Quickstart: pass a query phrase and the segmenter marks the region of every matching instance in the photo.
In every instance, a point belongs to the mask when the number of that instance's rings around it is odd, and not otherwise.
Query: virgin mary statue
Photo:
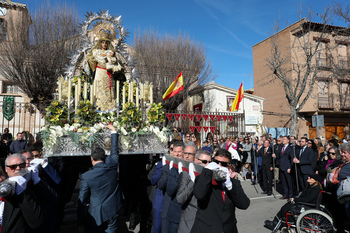
[[[94,80],[96,104],[97,109],[103,111],[115,109],[116,105],[115,98],[115,94],[113,86],[113,74],[120,72],[124,72],[123,65],[121,61],[123,60],[122,56],[113,49],[112,41],[116,39],[116,31],[113,25],[108,23],[104,23],[98,25],[94,27],[93,32],[96,37],[96,42],[94,46],[88,51],[86,55],[84,69],[90,69],[95,72],[94,76]]]

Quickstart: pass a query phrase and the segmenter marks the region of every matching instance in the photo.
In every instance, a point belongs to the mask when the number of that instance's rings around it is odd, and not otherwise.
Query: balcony
[[[348,69],[349,67],[349,63],[348,58],[347,56],[343,56],[339,55],[338,58],[338,68],[341,69]]]
[[[343,110],[350,110],[350,96],[346,95],[341,95],[340,98],[340,108]]]
[[[331,63],[329,58],[317,58],[318,66],[318,67],[323,68],[330,68],[331,64],[329,63]]]
[[[318,108],[321,109],[333,109],[334,107],[334,96],[332,93],[331,96],[319,96],[318,99]]]

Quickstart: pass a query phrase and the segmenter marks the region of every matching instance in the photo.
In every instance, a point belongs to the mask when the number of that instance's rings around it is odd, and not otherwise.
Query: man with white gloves
[[[14,194],[1,198],[0,202],[1,232],[10,233],[20,233],[33,232],[33,230],[38,228],[44,223],[44,216],[41,205],[36,200],[36,196],[33,191],[34,187],[27,187],[27,180],[23,176],[26,165],[26,161],[25,157],[18,153],[16,153],[7,157],[5,161],[5,169],[10,181],[16,182],[16,186]]]
[[[239,180],[233,179],[235,173],[227,168],[231,161],[231,155],[226,149],[219,149],[217,152],[212,162],[202,170],[202,173],[196,178],[193,193],[198,201],[198,209],[195,221],[191,231],[191,233],[210,233],[215,232],[234,233],[238,232],[236,224],[237,222],[235,215],[235,208],[246,209],[250,206],[250,201],[243,190]],[[220,170],[224,172],[226,178],[221,179],[221,181],[212,179],[213,177],[213,171],[217,171]]]
[[[179,182],[177,191],[176,195],[176,199],[181,206],[181,216],[179,225],[178,229],[178,233],[189,233],[194,223],[195,218],[198,208],[197,203],[197,199],[193,195],[193,190],[195,179],[194,167],[193,163],[189,163],[189,172],[185,171],[182,171],[179,176]],[[194,163],[206,167],[211,161],[211,153],[205,150],[200,150],[195,154]],[[180,164],[179,162],[179,170],[182,170]],[[186,161],[193,162],[193,159]]]

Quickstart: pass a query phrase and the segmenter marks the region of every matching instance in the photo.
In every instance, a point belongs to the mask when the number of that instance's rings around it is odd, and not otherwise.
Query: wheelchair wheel
[[[333,226],[333,221],[331,217],[325,213],[319,210],[313,209],[305,211],[298,216],[296,224],[297,230],[298,233],[304,232],[321,233],[334,233],[335,231],[334,227]]]

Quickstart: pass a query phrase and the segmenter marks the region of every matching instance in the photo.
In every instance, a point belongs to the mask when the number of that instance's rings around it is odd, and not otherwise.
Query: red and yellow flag
[[[239,88],[233,103],[232,104],[230,111],[238,111],[240,102],[241,102],[244,97],[243,84],[243,82],[242,82]]]
[[[183,81],[182,70],[180,73],[169,87],[165,93],[163,95],[163,99],[164,101],[169,98],[176,95],[177,94],[182,90],[183,90]]]

